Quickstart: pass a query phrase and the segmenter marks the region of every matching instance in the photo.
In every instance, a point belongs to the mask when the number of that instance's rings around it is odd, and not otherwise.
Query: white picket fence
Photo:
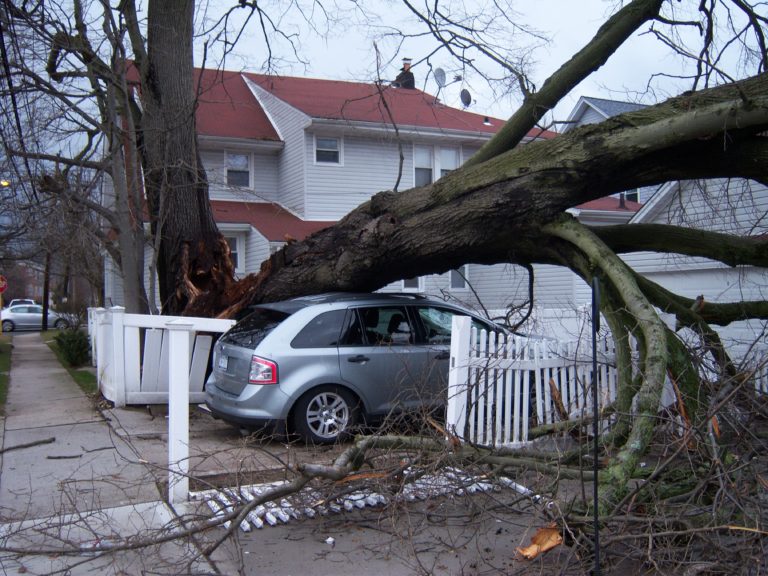
[[[481,445],[516,446],[528,442],[528,432],[532,424],[540,425],[563,420],[556,407],[553,391],[560,396],[562,406],[571,419],[592,414],[592,350],[579,349],[579,341],[564,342],[551,339],[535,339],[500,335],[471,328],[471,319],[457,316],[453,319],[449,382],[447,420],[448,428],[464,441]],[[602,339],[598,354],[598,405],[600,411],[616,398],[616,372],[614,368],[614,354],[609,341]]]
[[[580,332],[584,337],[578,340],[560,341],[555,339],[510,337],[473,329],[469,318],[456,316],[453,320],[449,377],[447,428],[464,441],[480,445],[517,446],[527,443],[530,427],[561,421],[565,417],[573,421],[593,414],[593,355],[590,335]],[[609,334],[598,339],[596,383],[599,413],[616,399],[617,373],[615,366],[615,351]],[[735,357],[744,371],[750,374],[757,394],[768,394],[768,349],[760,344]],[[662,393],[661,408],[673,405],[676,400],[673,386],[668,381]],[[603,430],[610,425],[610,418],[603,418],[600,425]],[[562,409],[557,409],[553,390],[560,397]],[[716,377],[716,373],[704,373],[705,377]]]
[[[89,310],[88,327],[91,339],[92,361],[96,368],[100,391],[105,398],[111,401],[118,407],[135,404],[165,404],[169,402],[169,384],[173,370],[187,370],[189,379],[189,403],[201,403],[204,399],[203,389],[209,354],[214,338],[211,334],[223,333],[233,325],[236,321],[205,318],[126,314],[123,307],[114,307],[109,309],[98,308]],[[171,330],[182,330],[188,334],[190,352],[188,358],[170,358],[170,334]]]

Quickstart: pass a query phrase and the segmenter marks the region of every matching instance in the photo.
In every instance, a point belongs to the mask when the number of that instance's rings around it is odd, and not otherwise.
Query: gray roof
[[[641,109],[646,107],[646,105],[620,101],[584,96],[583,100],[601,113],[607,118],[620,114]]]

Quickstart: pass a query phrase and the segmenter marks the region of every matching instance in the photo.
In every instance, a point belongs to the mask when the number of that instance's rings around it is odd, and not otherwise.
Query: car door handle
[[[439,353],[435,356],[436,361],[437,360],[442,360],[449,359],[451,354],[447,351],[443,351]]]
[[[361,354],[348,358],[348,362],[355,363],[362,363],[366,362],[370,360],[370,358],[364,355]]]

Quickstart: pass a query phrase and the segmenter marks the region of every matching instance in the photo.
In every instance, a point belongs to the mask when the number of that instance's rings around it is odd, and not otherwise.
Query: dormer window
[[[226,152],[227,185],[231,186],[242,187],[246,188],[250,186],[250,158],[248,154],[234,153]]]
[[[315,157],[316,163],[333,164],[340,164],[341,158],[341,144],[339,138],[319,137],[315,137]]]

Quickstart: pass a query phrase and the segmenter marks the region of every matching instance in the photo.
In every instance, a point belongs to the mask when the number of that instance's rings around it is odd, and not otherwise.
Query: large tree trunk
[[[137,58],[141,80],[143,158],[147,201],[150,213],[152,234],[159,242],[157,265],[161,304],[164,314],[179,314],[194,300],[199,291],[209,289],[213,293],[227,287],[233,277],[227,244],[218,232],[208,198],[208,185],[199,156],[196,137],[195,107],[196,96],[194,83],[192,47],[194,0],[152,0],[149,5],[146,57]]]

